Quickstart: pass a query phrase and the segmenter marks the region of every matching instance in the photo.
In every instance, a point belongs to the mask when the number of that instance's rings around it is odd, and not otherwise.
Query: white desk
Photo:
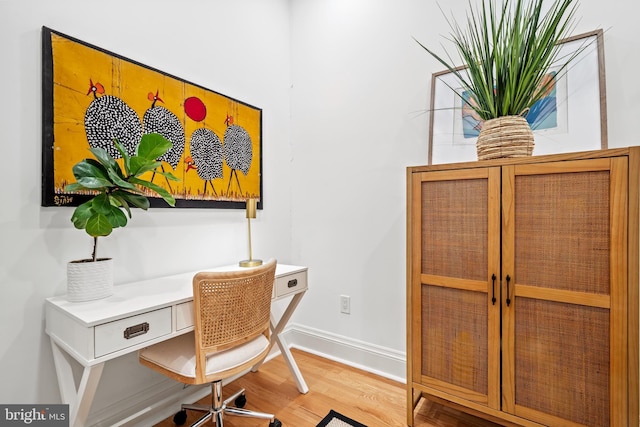
[[[70,405],[70,427],[84,427],[106,361],[134,352],[144,347],[166,340],[193,330],[193,306],[192,279],[195,272],[191,272],[115,286],[115,293],[108,298],[86,302],[69,302],[64,296],[48,298],[46,302],[46,331],[51,340],[54,360],[62,401]],[[280,335],[307,289],[307,267],[278,264],[272,298],[275,300],[293,296],[280,320],[271,315],[272,345],[276,342],[302,394],[308,392],[308,388],[284,339]],[[84,367],[80,383],[76,388],[71,363],[62,351],[69,354]],[[224,271],[241,269],[237,266],[211,268],[205,271]]]

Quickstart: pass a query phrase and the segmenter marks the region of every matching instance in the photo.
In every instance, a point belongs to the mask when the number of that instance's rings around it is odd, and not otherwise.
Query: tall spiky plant
[[[446,51],[446,59],[416,40],[421,46],[459,79],[464,90],[471,92],[475,102],[464,101],[484,120],[511,115],[522,115],[537,101],[543,98],[554,83],[553,79],[544,79],[552,65],[557,76],[566,71],[570,62],[580,53],[581,49],[559,58],[559,42],[568,36],[573,29],[578,0],[554,0],[547,11],[543,14],[543,0],[503,0],[501,8],[495,0],[485,0],[474,9],[469,1],[470,11],[467,15],[466,26],[462,26],[454,19],[445,18],[451,29],[450,38],[466,68],[461,68],[454,65],[451,55]]]

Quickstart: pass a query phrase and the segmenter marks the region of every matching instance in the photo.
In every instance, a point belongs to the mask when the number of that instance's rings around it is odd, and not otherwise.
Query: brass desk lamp
[[[262,265],[263,261],[259,259],[253,259],[252,256],[251,231],[251,219],[256,217],[257,199],[253,198],[248,198],[246,202],[246,215],[248,227],[248,239],[249,255],[249,259],[240,261],[238,266],[245,267],[253,267],[257,266]]]

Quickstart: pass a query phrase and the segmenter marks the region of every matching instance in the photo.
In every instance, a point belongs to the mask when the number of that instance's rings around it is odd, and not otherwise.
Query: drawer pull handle
[[[145,334],[149,331],[149,322],[145,322],[140,324],[126,328],[124,331],[124,339],[128,339]]]
[[[293,279],[288,281],[288,288],[292,288],[296,286],[297,286],[298,282],[297,279]]]

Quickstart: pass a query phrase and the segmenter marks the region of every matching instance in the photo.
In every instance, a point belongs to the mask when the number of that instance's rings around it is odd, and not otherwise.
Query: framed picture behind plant
[[[527,120],[534,132],[535,144],[533,155],[550,154],[607,148],[607,123],[603,31],[598,30],[562,40],[558,58],[578,52],[577,56],[567,69],[557,75],[552,67],[546,76],[556,81],[548,96],[533,105],[527,115]],[[455,75],[447,70],[432,74],[430,109],[428,164],[435,164],[477,160],[476,141],[483,121],[468,108],[464,108],[465,103],[455,91],[468,100],[471,94],[465,93]],[[459,67],[463,72],[466,67]]]
[[[262,110],[256,107],[50,29],[42,27],[43,63],[43,109],[42,206],[77,206],[91,197],[81,192],[67,192],[64,186],[75,181],[71,167],[83,158],[92,157],[89,149],[93,147],[105,148],[119,163],[121,156],[112,141],[116,139],[131,153],[144,133],[159,133],[173,143],[172,148],[159,159],[162,169],[179,177],[179,182],[165,180],[163,176],[149,172],[142,177],[168,190],[176,200],[176,207],[232,208],[244,209],[247,198],[259,199],[258,208],[262,209]],[[147,194],[153,207],[168,206],[153,194]]]

